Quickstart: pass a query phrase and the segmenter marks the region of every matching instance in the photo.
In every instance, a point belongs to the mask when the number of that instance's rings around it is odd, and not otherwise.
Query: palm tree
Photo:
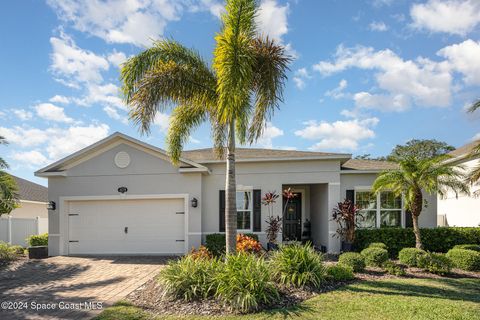
[[[474,184],[480,181],[480,164],[479,164],[471,170],[468,176],[468,181],[472,184]],[[471,151],[470,156],[473,157],[478,157],[480,154],[480,143]],[[480,98],[479,100],[472,104],[472,106],[467,110],[470,112],[474,112],[478,109],[480,109]]]
[[[424,201],[423,192],[430,194],[438,194],[443,197],[446,196],[448,190],[452,190],[457,194],[462,193],[469,194],[468,184],[464,183],[465,177],[460,167],[455,167],[445,164],[445,160],[449,159],[449,156],[441,156],[429,159],[419,159],[415,157],[409,157],[397,160],[398,165],[398,169],[386,171],[379,174],[373,185],[373,191],[376,193],[383,191],[391,191],[398,197],[403,196],[406,209],[412,213],[413,226],[416,242],[416,248],[422,249],[421,237],[418,223],[418,219],[424,206]]]
[[[256,0],[227,0],[226,11],[222,16],[222,29],[215,37],[216,45],[213,55],[213,67],[209,66],[196,51],[185,47],[173,40],[162,40],[154,42],[152,47],[126,61],[121,70],[122,88],[125,102],[130,108],[130,119],[140,127],[140,132],[148,134],[157,112],[165,111],[173,106],[167,138],[167,149],[174,164],[178,163],[183,147],[190,137],[190,133],[202,123],[210,121],[214,148],[218,157],[224,158],[226,148],[226,253],[234,253],[236,249],[236,232],[237,226],[236,197],[235,154],[236,139],[242,144],[255,142],[261,135],[274,110],[282,100],[287,68],[290,59],[285,53],[284,47],[265,37],[259,36],[254,20],[258,8]]]
[[[4,159],[0,157],[0,215],[9,213],[16,207],[18,199],[17,191],[17,187],[15,181],[12,176],[3,170],[8,169],[8,164]],[[4,145],[8,144],[8,143],[3,136],[0,136],[0,145]]]

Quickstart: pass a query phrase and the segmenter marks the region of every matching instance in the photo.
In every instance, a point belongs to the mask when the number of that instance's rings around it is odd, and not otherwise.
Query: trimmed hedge
[[[475,244],[480,245],[480,227],[439,227],[430,229],[426,228],[420,228],[423,246],[426,251],[439,252],[446,252],[456,245],[465,244]],[[391,257],[396,257],[401,249],[411,247],[415,247],[415,237],[412,228],[380,228],[378,229],[360,229],[356,230],[355,241],[355,250],[360,251],[368,247],[370,243],[381,242],[386,244]]]
[[[352,267],[340,264],[336,264],[338,265],[332,265],[327,267],[327,279],[331,280],[332,281],[347,281],[352,280],[355,278],[354,273]]]
[[[33,235],[29,237],[26,239],[30,247],[38,246],[48,246],[48,233],[44,233],[46,234],[34,235]]]
[[[386,244],[379,242],[373,242],[375,243],[371,243],[367,246],[370,248],[374,248],[372,247],[388,250],[388,248]]]
[[[433,253],[429,252],[425,254],[418,257],[418,267],[419,267],[431,273],[443,275],[450,273],[452,266],[452,262],[446,255],[439,253]]]
[[[418,260],[420,256],[426,254],[426,251],[420,249],[414,248],[404,248],[399,252],[398,257],[400,261],[400,262],[410,267],[416,267],[418,264]]]
[[[388,251],[384,249],[376,247],[370,247],[361,251],[361,254],[365,259],[367,266],[381,267],[388,259]]]
[[[345,252],[347,253],[342,253],[339,257],[338,264],[343,265],[350,267],[351,267],[354,272],[363,272],[366,266],[365,262],[365,258],[360,254],[355,252]]]
[[[455,248],[448,251],[446,255],[452,262],[455,267],[465,270],[470,271],[480,271],[480,252],[472,250],[462,249],[455,249]]]
[[[221,234],[218,233],[214,234],[210,234],[206,236],[206,239],[205,246],[208,250],[211,253],[215,256],[219,256],[224,254],[226,250],[226,238],[225,234]],[[254,239],[258,241],[258,235],[249,233],[245,233],[244,235]]]
[[[461,245],[457,245],[452,248],[455,249],[460,249],[471,250],[475,251],[480,252],[480,245],[468,244],[465,244]]]

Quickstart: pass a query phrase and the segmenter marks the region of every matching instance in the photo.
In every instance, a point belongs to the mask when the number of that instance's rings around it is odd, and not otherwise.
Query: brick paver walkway
[[[156,257],[53,257],[43,260],[29,260],[13,268],[0,271],[0,319],[89,319],[102,310],[94,310],[96,306],[104,308],[123,298],[157,274],[160,269],[166,262],[168,258]],[[13,308],[22,310],[5,310],[5,308]],[[55,308],[48,310],[43,308]]]

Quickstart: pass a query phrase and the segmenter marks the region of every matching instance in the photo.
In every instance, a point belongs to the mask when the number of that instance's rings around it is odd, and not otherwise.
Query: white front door
[[[72,201],[68,202],[69,242],[69,254],[128,254],[132,255],[153,254],[185,254],[185,211],[183,199],[139,199],[137,200],[110,200]]]

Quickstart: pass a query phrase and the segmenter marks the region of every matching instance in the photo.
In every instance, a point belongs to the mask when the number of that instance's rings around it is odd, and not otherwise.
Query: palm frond
[[[0,136],[0,144],[8,144],[8,141],[4,138],[6,137]]]
[[[474,112],[478,109],[480,109],[480,99],[478,100],[472,104],[472,105],[468,110],[468,112]]]
[[[474,184],[480,181],[480,164],[471,169],[471,170],[468,175],[467,180],[468,183],[473,184]]]
[[[0,171],[0,215],[9,213],[17,207],[18,201],[18,195],[17,191],[18,191],[16,183],[12,176],[5,172]]]
[[[0,170],[3,169],[7,169],[9,168],[8,164],[4,159],[0,157]]]
[[[262,37],[254,39],[253,48],[255,59],[254,72],[252,86],[255,101],[254,108],[255,109],[249,130],[249,135],[248,139],[251,144],[262,135],[266,122],[270,120],[279,103],[283,101],[283,92],[286,80],[286,72],[291,59],[285,52],[284,47],[267,38]]]

